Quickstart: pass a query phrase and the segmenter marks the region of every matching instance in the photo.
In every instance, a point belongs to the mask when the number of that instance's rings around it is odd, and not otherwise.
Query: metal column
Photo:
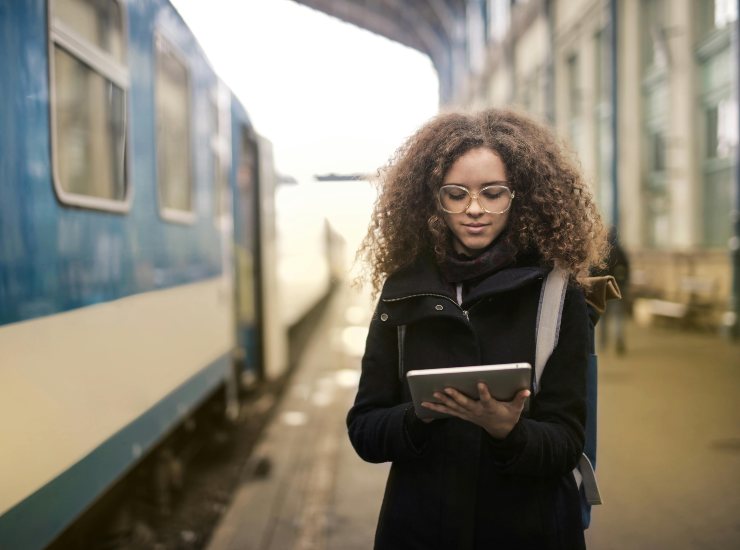
[[[612,223],[617,229],[618,235],[620,230],[619,215],[618,164],[619,143],[618,120],[618,7],[618,0],[610,0],[610,26],[611,58],[610,76],[611,84],[611,134],[612,148],[611,171],[612,199],[611,219]]]
[[[732,274],[732,283],[730,303],[730,309],[726,315],[725,326],[730,337],[734,339],[740,338],[740,144],[735,143],[735,188],[733,209],[731,214],[732,234],[729,240],[728,247],[730,255]],[[733,37],[732,50],[736,61],[735,86],[735,98],[738,116],[737,124],[740,129],[740,17],[736,17],[735,30]],[[740,14],[740,0],[737,0],[738,13]]]

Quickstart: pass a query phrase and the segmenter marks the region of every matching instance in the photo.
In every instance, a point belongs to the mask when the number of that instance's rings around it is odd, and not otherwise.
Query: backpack
[[[597,432],[596,428],[597,412],[597,357],[595,353],[594,328],[607,299],[620,298],[619,290],[612,276],[591,278],[592,292],[587,298],[589,313],[589,359],[587,367],[587,416],[585,430],[586,439],[583,453],[573,473],[577,483],[581,497],[581,509],[584,528],[588,528],[590,522],[591,506],[603,504],[595,475]],[[539,383],[546,364],[557,343],[564,300],[569,276],[565,270],[556,266],[547,276],[542,287],[537,317],[536,338],[535,372],[533,384],[534,396],[539,390]]]

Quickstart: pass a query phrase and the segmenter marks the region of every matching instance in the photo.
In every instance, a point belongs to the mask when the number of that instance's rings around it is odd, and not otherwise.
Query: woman
[[[601,261],[605,245],[604,228],[577,166],[546,128],[512,111],[490,110],[475,114],[445,114],[434,119],[413,135],[382,174],[380,191],[368,233],[359,252],[369,260],[371,282],[380,299],[370,327],[357,396],[347,418],[350,439],[359,455],[369,462],[392,462],[375,538],[376,549],[576,549],[585,547],[577,486],[571,472],[583,450],[588,321],[583,291],[577,280]],[[415,414],[404,373],[411,370],[485,364],[534,362],[535,326],[542,280],[556,262],[572,274],[566,294],[558,343],[546,366],[538,393],[525,409],[530,390],[521,391],[512,402],[497,402],[481,384],[477,401],[450,389],[435,396],[439,404],[425,403],[426,408],[449,415],[443,419],[422,422]]]

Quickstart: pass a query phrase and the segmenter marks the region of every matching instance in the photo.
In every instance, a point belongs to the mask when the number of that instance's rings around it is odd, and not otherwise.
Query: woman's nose
[[[471,200],[469,205],[466,211],[467,214],[473,216],[479,216],[485,213],[483,209],[480,204],[477,196],[471,196]]]

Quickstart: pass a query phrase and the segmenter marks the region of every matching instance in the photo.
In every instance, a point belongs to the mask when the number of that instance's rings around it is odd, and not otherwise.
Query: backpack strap
[[[583,453],[580,458],[577,466],[573,471],[578,487],[583,489],[585,500],[590,505],[602,505],[602,500],[593,465],[587,455]]]
[[[542,286],[537,318],[535,362],[535,377],[533,381],[533,394],[537,394],[539,390],[539,383],[546,364],[554,349],[557,344],[565,295],[567,288],[568,272],[556,265],[547,276]],[[572,471],[579,489],[583,489],[585,499],[588,504],[601,504],[602,502],[592,463],[586,455],[582,454],[577,467]]]
[[[563,306],[567,287],[568,275],[567,271],[557,265],[550,272],[543,283],[541,291],[537,317],[535,359],[535,370],[533,382],[533,394],[537,394],[539,390],[539,383],[546,364],[557,343]]]

